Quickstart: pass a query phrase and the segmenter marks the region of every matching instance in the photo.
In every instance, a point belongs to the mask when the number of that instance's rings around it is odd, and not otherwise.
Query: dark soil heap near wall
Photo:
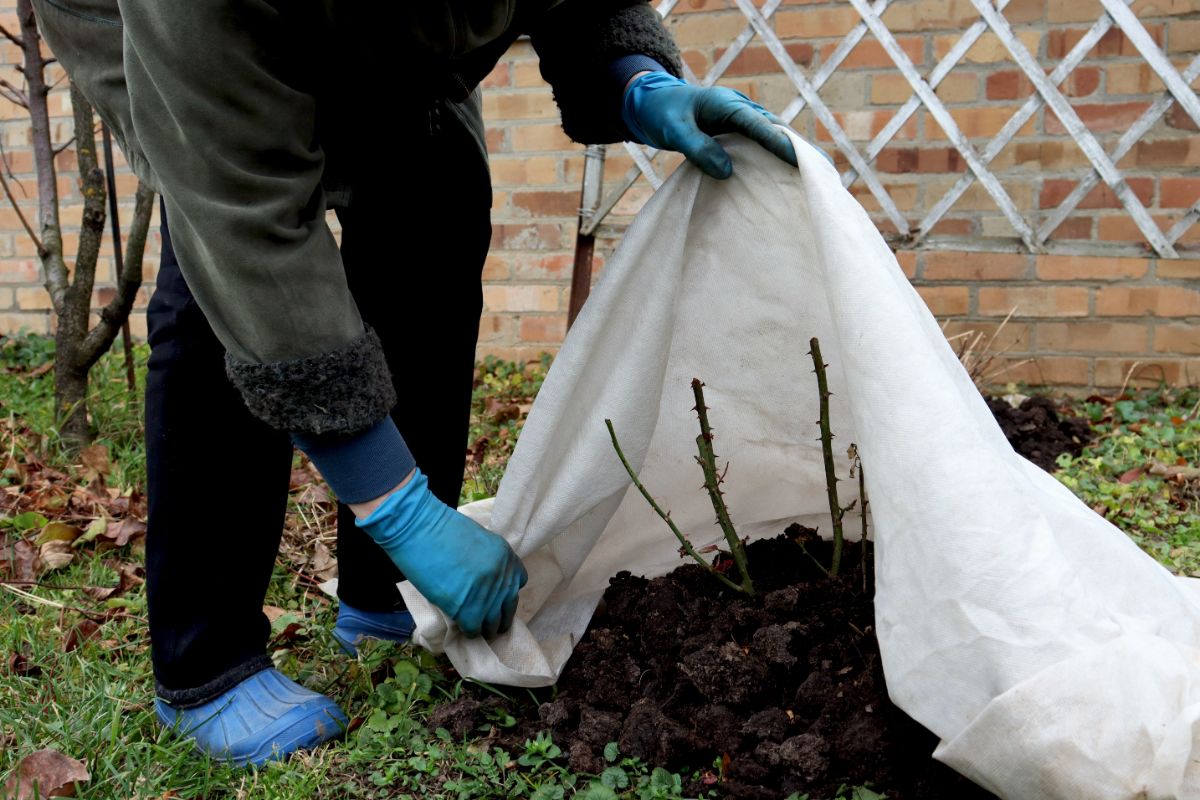
[[[576,771],[601,772],[605,743],[618,741],[621,751],[672,769],[710,770],[707,776],[686,787],[689,796],[704,796],[713,789],[722,797],[780,800],[793,791],[831,798],[841,785],[872,784],[891,800],[991,798],[989,794],[929,757],[937,739],[893,705],[887,696],[873,624],[872,583],[864,593],[859,546],[847,542],[841,579],[826,578],[795,541],[799,537],[822,564],[830,560],[831,544],[815,541],[814,533],[792,526],[784,536],[751,544],[747,550],[758,595],[750,599],[725,588],[696,564],[685,564],[666,576],[648,580],[623,572],[613,578],[600,608],[559,681],[555,700],[508,710],[519,718],[516,727],[500,732],[497,744],[518,751],[525,739],[548,729]],[[438,709],[430,722],[461,736],[474,729],[501,700],[479,693]],[[724,779],[710,767],[727,757]]]
[[[1053,401],[1046,397],[1028,397],[1017,408],[1001,398],[987,397],[988,406],[1009,442],[1017,452],[1043,469],[1051,472],[1056,469],[1056,459],[1062,453],[1067,452],[1077,457],[1094,436],[1088,421],[1079,417],[1059,414]]]

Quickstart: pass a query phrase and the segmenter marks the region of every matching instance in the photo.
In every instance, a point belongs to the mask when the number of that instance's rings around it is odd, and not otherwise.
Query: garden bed
[[[541,703],[510,703],[483,691],[471,692],[435,711],[430,724],[462,737],[494,720],[511,718],[512,724],[491,728],[497,745],[511,749],[547,730],[578,772],[603,773],[615,742],[618,752],[691,775],[686,795],[735,798],[832,797],[845,787],[871,786],[886,790],[889,800],[912,798],[987,798],[993,796],[930,757],[938,738],[898,709],[888,698],[875,631],[870,545],[864,562],[859,543],[847,543],[842,576],[831,580],[817,563],[829,563],[831,546],[812,531],[794,525],[778,537],[750,544],[748,555],[757,595],[748,598],[722,585],[698,565],[688,563],[653,581],[623,572],[613,578],[602,603],[553,692],[545,692]],[[1077,455],[1092,436],[1086,420],[1060,413],[1047,398],[1029,398],[1017,405],[989,398],[989,407],[1016,450],[1049,470],[1061,452]]]

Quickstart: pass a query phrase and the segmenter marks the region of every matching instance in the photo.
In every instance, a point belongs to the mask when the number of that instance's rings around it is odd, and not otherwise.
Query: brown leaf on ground
[[[27,654],[28,648],[26,647],[19,651],[15,651],[11,653],[8,659],[8,673],[21,677],[36,677],[40,676],[42,671],[39,665],[29,661]]]
[[[54,360],[50,360],[36,367],[28,372],[27,376],[31,378],[36,378],[48,373],[54,368],[55,362]]]
[[[87,587],[83,589],[84,593],[96,600],[101,601],[120,596],[135,587],[144,583],[144,569],[137,564],[124,562],[106,561],[106,565],[118,572],[120,582],[114,587]]]
[[[56,750],[50,748],[34,752],[22,759],[3,787],[3,797],[7,800],[32,800],[36,798],[59,797],[75,797],[76,782],[90,780],[90,774],[85,763],[69,757]]]
[[[43,529],[36,541],[40,546],[52,541],[60,541],[69,544],[74,541],[82,535],[83,531],[76,526],[61,522],[50,522]]]
[[[1145,466],[1139,466],[1126,471],[1118,479],[1119,484],[1129,484],[1137,480],[1143,475],[1146,470]]]
[[[28,541],[21,539],[11,542],[0,543],[0,575],[16,582],[35,583],[40,563],[37,547]]]
[[[263,612],[270,622],[273,623],[278,619],[287,613],[286,610],[278,607],[267,605],[263,605]]]
[[[103,536],[111,541],[118,547],[128,544],[132,538],[145,534],[147,527],[145,523],[137,519],[128,518],[115,522],[110,522],[104,532]]]
[[[67,567],[73,560],[74,552],[69,541],[59,540],[51,540],[43,543],[40,548],[39,555],[43,573]]]
[[[108,475],[111,470],[111,459],[107,446],[100,444],[93,444],[81,449],[79,456],[85,470],[96,475]]]
[[[89,619],[84,619],[70,629],[64,638],[63,643],[63,653],[69,653],[75,650],[88,640],[96,637],[100,629],[100,625],[94,621]]]
[[[314,553],[310,561],[309,572],[320,581],[325,581],[337,576],[337,562],[326,545],[321,542],[317,542],[314,549]]]

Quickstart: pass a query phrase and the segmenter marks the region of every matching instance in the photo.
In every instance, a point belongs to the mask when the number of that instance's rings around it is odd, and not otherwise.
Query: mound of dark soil
[[[821,563],[829,563],[831,544],[817,541],[814,533],[794,526],[783,536],[750,544],[749,558],[757,592],[751,599],[723,587],[696,564],[685,564],[666,576],[648,580],[622,572],[612,579],[601,607],[562,675],[552,701],[507,710],[519,719],[516,726],[498,733],[498,745],[516,750],[539,731],[549,730],[577,771],[598,772],[604,768],[603,749],[607,742],[618,741],[621,751],[672,769],[709,770],[686,789],[691,797],[715,790],[723,797],[780,800],[792,792],[830,798],[841,785],[873,784],[891,800],[991,798],[987,793],[930,757],[937,739],[888,701],[874,628],[871,590],[865,591],[859,545],[847,542],[841,579],[828,579],[796,543],[798,538]],[[501,700],[479,692],[436,710],[432,722],[462,736],[484,722]]]
[[[1056,469],[1055,461],[1060,454],[1066,452],[1077,457],[1094,436],[1088,421],[1080,417],[1060,414],[1053,401],[1047,397],[1028,397],[1017,408],[1001,398],[986,397],[989,408],[1009,442],[1017,452],[1043,469],[1051,472]]]

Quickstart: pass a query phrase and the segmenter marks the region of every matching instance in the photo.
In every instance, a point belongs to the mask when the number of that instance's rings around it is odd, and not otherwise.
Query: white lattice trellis
[[[811,75],[806,75],[789,54],[769,22],[783,0],[768,0],[759,8],[750,0],[733,0],[748,23],[702,78],[683,65],[688,82],[713,86],[755,37],[765,46],[797,93],[779,114],[789,124],[807,107],[826,130],[850,166],[842,176],[844,186],[861,180],[897,233],[889,234],[897,247],[1032,252],[1137,252],[1126,244],[1051,240],[1051,236],[1100,182],[1109,187],[1146,241],[1144,246],[1161,258],[1178,258],[1178,240],[1200,219],[1199,200],[1167,231],[1162,231],[1116,165],[1175,103],[1200,127],[1200,100],[1190,85],[1200,74],[1200,55],[1179,72],[1129,7],[1132,0],[1100,0],[1105,11],[1052,70],[1047,73],[1016,35],[1003,13],[1010,0],[970,0],[981,17],[968,27],[925,77],[920,73],[881,18],[892,0],[848,0],[861,19]],[[1166,88],[1107,151],[1057,88],[1112,28],[1119,28]],[[1051,109],[1091,166],[1057,207],[1045,212],[1040,224],[1027,218],[988,166],[1042,106]],[[969,141],[935,91],[982,35],[991,31],[1035,90],[984,147],[978,148]],[[873,168],[872,163],[922,106],[941,128],[968,168],[948,190],[915,224],[902,213]],[[853,49],[869,33],[879,42],[913,92],[862,151],[849,137],[819,93]],[[601,196],[599,169],[586,172],[579,234],[589,238],[630,188],[644,177],[655,190],[664,181],[656,166],[659,153],[651,148],[625,143],[634,165],[611,192]],[[1015,238],[987,237],[934,237],[930,233],[975,181],[979,183],[1017,234]],[[664,17],[670,14],[679,0],[663,0],[657,8]],[[603,157],[597,148],[589,148],[591,158]]]

